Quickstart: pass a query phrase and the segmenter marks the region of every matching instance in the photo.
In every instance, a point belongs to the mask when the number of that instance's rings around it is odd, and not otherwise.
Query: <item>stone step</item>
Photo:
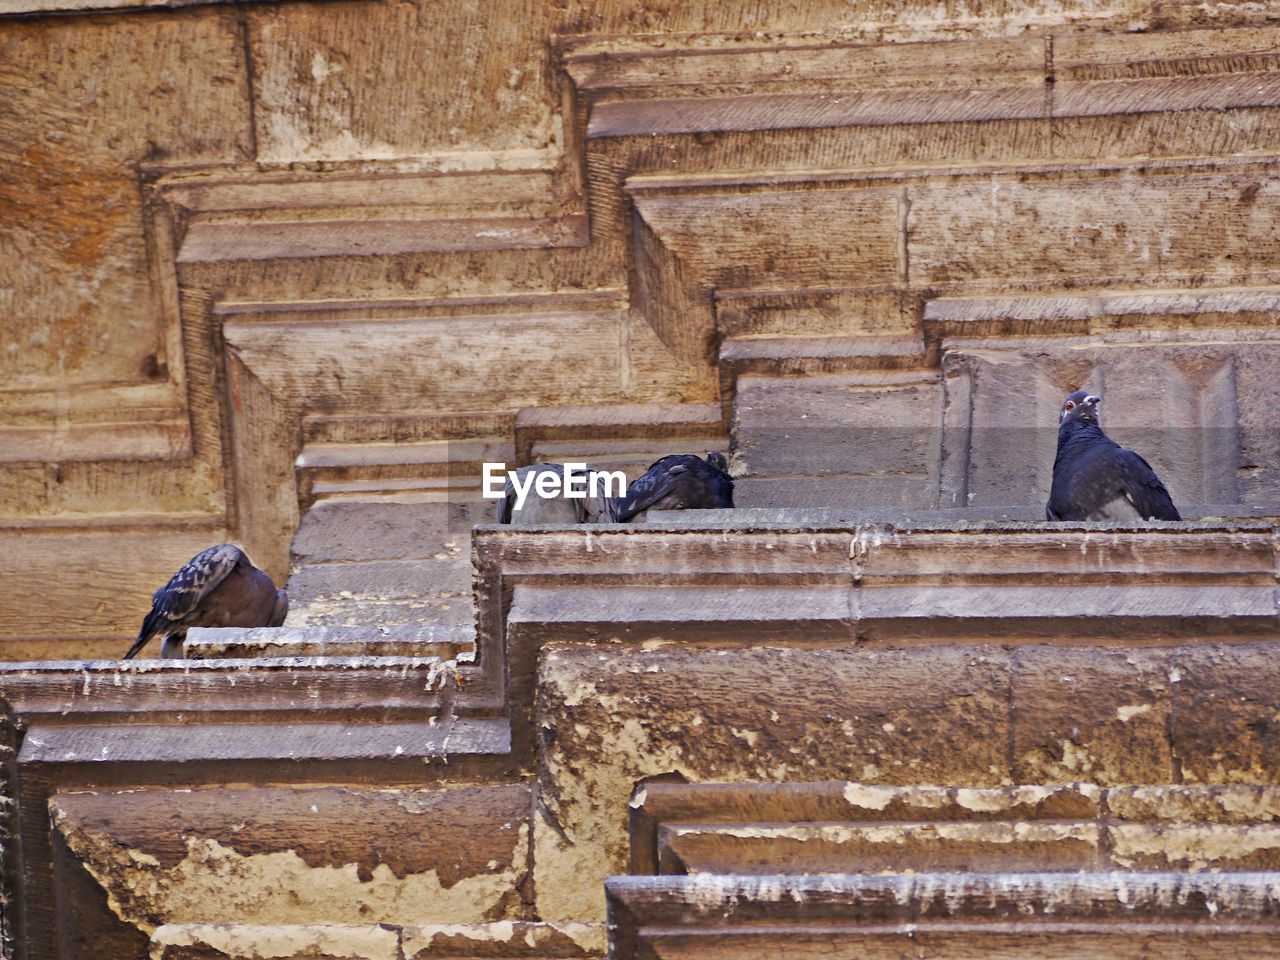
[[[384,495],[398,491],[435,490],[443,497],[450,495],[475,497],[480,489],[483,462],[513,462],[515,448],[509,440],[498,437],[379,443],[312,443],[305,446],[295,463],[300,501],[305,509],[326,496],[361,494],[367,491]]]
[[[177,924],[421,924],[522,919],[521,887],[529,881],[530,788],[520,783],[445,786],[421,785],[395,787],[376,781],[374,785],[296,786],[236,785],[63,793],[49,802],[49,816],[69,855],[101,881],[121,919],[136,924],[153,923],[156,916]],[[414,741],[401,740],[408,755]]]
[[[996,802],[987,791],[1008,784],[1092,782],[1097,785],[1266,783],[1279,760],[1269,729],[1280,701],[1280,640],[1208,642],[1198,637],[1174,646],[991,643],[815,643],[800,629],[798,639],[767,624],[699,642],[702,629],[627,632],[602,624],[597,640],[547,640],[541,647],[532,722],[553,841],[567,858],[539,860],[539,889],[589,875],[598,880],[628,869],[626,821],[645,800],[628,796],[629,786],[655,778],[694,783],[844,781],[875,785],[857,800],[870,806],[881,801],[902,823],[934,817],[920,797],[895,800],[887,788],[946,783],[967,792],[932,798],[940,807]],[[1016,826],[933,828],[971,833],[947,853],[923,845],[928,825],[900,829],[919,842],[877,859],[876,831],[861,829],[808,836],[831,869],[891,869],[899,852],[920,867],[949,867],[948,858],[995,864],[1021,846],[1028,856],[1015,868],[1040,870],[1055,858],[1073,869],[1110,867],[1130,840],[1133,865],[1166,870],[1160,851],[1186,851],[1178,866],[1242,850],[1270,864],[1280,846],[1265,793],[1241,791],[1210,816],[1211,801],[1185,801],[1188,811],[1138,813],[1139,794],[1123,814],[1084,797],[1085,807],[1011,808],[1005,818],[1034,832],[1019,838]],[[738,825],[665,838],[674,855],[688,856],[699,869],[746,862],[778,865],[794,840],[774,828],[805,820],[852,826],[876,822],[875,811],[858,811],[838,793],[829,800],[743,798],[733,814],[762,837],[725,839]],[[689,823],[717,822],[706,808],[688,813]],[[1202,822],[1208,829],[1174,830],[1179,820]],[[1069,832],[1054,838],[1054,821],[1074,821]],[[512,742],[519,745],[523,721],[516,720]],[[659,840],[646,844],[656,861]]]
[[[473,525],[493,518],[493,501],[422,494],[416,495],[320,500],[303,517],[293,544],[293,566],[288,585],[291,606],[285,626],[346,626],[413,627],[425,625],[470,625],[473,619],[470,532]]]
[[[444,661],[475,658],[475,629],[469,625],[424,625],[411,627],[395,626],[323,626],[264,628],[194,628],[188,632],[185,648],[186,659],[217,659],[263,657],[353,657],[357,656],[434,657]]]
[[[1280,788],[1272,785],[1229,786],[1165,785],[1102,788],[1092,783],[974,788],[849,783],[802,783],[685,784],[657,782],[640,787],[631,801],[632,872],[674,874],[932,873],[967,871],[1183,870],[1218,871],[1280,870]]]
[[[1104,956],[1118,960],[1155,956],[1182,959],[1228,956],[1280,957],[1280,871],[1216,874],[1092,872],[1073,873],[927,873],[912,875],[613,877],[606,882],[609,905],[610,957],[616,960],[658,956],[678,960],[716,956],[740,959],[808,956],[852,960],[898,960],[903,957],[1057,960]]]

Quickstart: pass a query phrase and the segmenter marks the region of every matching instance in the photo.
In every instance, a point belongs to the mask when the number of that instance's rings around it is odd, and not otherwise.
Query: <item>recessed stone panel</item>
[[[735,502],[742,506],[865,506],[888,505],[925,510],[936,506],[938,445],[940,440],[941,391],[934,377],[852,374],[795,378],[743,377],[738,380],[734,408],[734,433],[737,451],[747,464],[747,475],[739,482],[742,492]]]

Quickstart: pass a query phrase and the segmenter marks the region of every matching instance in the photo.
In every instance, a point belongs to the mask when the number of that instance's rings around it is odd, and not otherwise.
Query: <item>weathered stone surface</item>
[[[8,659],[80,659],[90,654],[92,648],[80,647],[78,640],[90,640],[104,655],[122,656],[150,608],[152,595],[176,570],[202,550],[226,538],[223,529],[200,522],[182,525],[160,524],[149,528],[109,527],[92,532],[70,528],[54,532],[38,529],[10,529],[0,531],[0,568],[9,587],[0,593],[0,636],[5,636]],[[47,640],[53,591],[62,583],[74,583],[81,599],[77,605],[58,610],[58,641]],[[156,578],[153,571],[159,566],[169,571]],[[125,638],[112,644],[108,638],[113,634]],[[43,603],[33,603],[31,598],[45,598]]]
[[[287,628],[194,628],[188,632],[184,647],[185,658],[206,658],[363,656],[434,657],[444,660],[475,656],[474,630],[470,625],[458,626],[419,625],[411,627],[367,626],[318,626]]]
[[[675,773],[691,780],[851,779],[884,783],[950,782],[974,786],[996,785],[1008,777],[1008,665],[1005,659],[961,648],[936,647],[914,651],[733,649],[708,650],[666,649],[649,652],[605,644],[544,647],[537,721],[542,748],[540,777],[543,812],[535,826],[535,857],[539,915],[549,919],[598,918],[603,905],[595,879],[622,870],[626,862],[627,801],[634,783],[647,776]]]
[[[1276,531],[1266,528],[973,527],[972,519],[1033,518],[1047,488],[1054,412],[1070,386],[1106,390],[1108,427],[1153,459],[1189,517],[1275,512],[1275,152],[1280,149],[1274,10],[1241,2],[880,3],[581,5],[301,3],[279,7],[140,1],[107,16],[43,16],[117,5],[116,0],[0,0],[0,152],[0,231],[16,241],[0,303],[19,323],[0,401],[0,509],[8,605],[0,601],[0,655],[122,650],[153,588],[206,543],[235,537],[279,580],[290,571],[288,543],[313,500],[323,504],[297,541],[294,646],[243,635],[223,652],[327,655],[249,663],[22,666],[3,677],[5,783],[2,934],[29,960],[140,954],[140,941],[94,940],[122,922],[84,864],[120,865],[114,884],[175,869],[127,857],[143,847],[88,830],[49,836],[48,796],[118,791],[117,821],[140,793],[224,795],[187,893],[209,884],[200,908],[247,892],[228,878],[243,791],[356,791],[456,777],[459,790],[525,791],[510,822],[537,824],[522,840],[501,821],[430,815],[424,831],[393,822],[371,839],[363,808],[320,806],[375,879],[308,866],[311,930],[290,903],[257,930],[167,924],[170,949],[196,956],[582,956],[602,951],[598,881],[624,855],[623,813],[634,778],[669,772],[726,779],[872,776],[864,791],[936,778],[997,806],[998,784],[1071,777],[1066,741],[1088,750],[1089,778],[1228,782],[1244,793],[1155,798],[1134,788],[1104,822],[1090,818],[1062,843],[1012,843],[998,815],[946,821],[960,855],[929,852],[917,820],[908,832],[917,865],[988,861],[1019,847],[1082,865],[1080,842],[1132,870],[1273,869],[1271,799],[1249,792],[1271,777],[1267,649],[1276,632]],[[1234,912],[1273,877],[1260,879],[1006,884],[998,889],[916,881],[905,900],[1001,904],[1001,915],[954,929],[832,937],[813,932],[810,893],[782,887],[740,893],[766,914],[796,908],[785,929],[717,930],[717,892],[694,889],[695,931],[677,917],[643,949],[672,956],[941,953],[960,956],[1273,954],[1272,906]],[[632,469],[674,444],[719,442],[751,393],[765,400],[734,425],[752,471],[738,486],[739,503],[849,506],[844,518],[745,514],[607,534],[482,535],[475,551],[479,656],[450,668],[398,642],[426,622],[471,618],[470,516],[444,511],[486,454],[605,454]],[[406,893],[397,930],[375,929],[353,906],[393,887],[389,863],[438,839],[477,859],[497,835],[505,848],[425,906]],[[799,442],[788,419],[841,431],[905,431],[900,444]],[[881,819],[847,842],[809,823],[829,866],[873,850]],[[543,676],[543,741],[530,722],[540,643],[563,659]],[[511,882],[502,898],[456,905],[460,886],[502,874]],[[765,828],[737,862],[757,865],[796,840]],[[262,859],[323,848],[286,825]],[[674,829],[688,863],[714,860],[688,823]],[[392,495],[434,502],[434,518],[392,512]],[[867,901],[836,898],[821,922],[846,923]],[[1046,826],[1019,803],[1005,820]],[[920,506],[971,512],[903,518]]]
[[[773,379],[748,376],[738,379],[734,407],[734,433],[737,451],[748,468],[735,501],[743,506],[870,505],[886,502],[924,510],[936,505],[938,423],[942,394],[933,378],[866,375]],[[806,497],[805,503],[787,502],[787,491]]]
[[[555,958],[603,957],[606,950],[606,931],[601,923],[544,923],[515,921],[489,924],[452,924],[407,926],[401,930],[402,956],[407,960],[429,960],[436,957],[476,958],[483,957],[510,958],[522,957]]]
[[[423,623],[463,624],[471,621],[470,588],[466,554],[457,545],[440,550],[447,556],[446,560],[418,559],[305,565],[289,579],[291,604],[288,625],[320,625],[373,623],[384,625]]]
[[[305,957],[317,960],[398,960],[399,932],[385,925],[298,924],[274,925],[247,923],[165,923],[156,928],[151,936],[151,957],[157,960],[264,960],[283,957]]]
[[[1243,279],[1240,264],[1247,264],[1253,278],[1264,278],[1274,271],[1277,252],[1265,226],[1275,197],[1268,189],[1265,169],[1247,172],[1233,167],[1218,170],[1210,169],[1149,179],[1133,177],[1097,179],[1052,176],[1017,182],[999,179],[976,183],[955,182],[912,188],[909,233],[913,282],[926,284],[965,281],[1020,281],[1067,277],[1099,283],[1141,277],[1147,284],[1195,275],[1213,277],[1227,283]]]
[[[489,786],[428,790],[375,790],[355,788],[264,788],[59,794],[49,802],[56,829],[131,922],[344,923],[450,921],[514,918],[521,915],[520,887],[527,872],[529,794],[524,786]],[[221,878],[236,875],[234,891]]]
[[[1013,747],[1016,780],[1027,784],[1085,780],[1101,784],[1175,782],[1169,731],[1172,697],[1169,681],[1172,651],[1167,648],[1117,650],[1040,646],[1026,646],[1014,651],[1012,702],[1015,729]]]
[[[0,185],[0,241],[10,253],[0,268],[0,289],[5,289],[12,349],[4,351],[4,379],[11,389],[21,385],[32,414],[52,418],[54,396],[72,382],[135,384],[171,380],[183,361],[169,328],[174,319],[157,278],[149,268],[143,199],[135,173],[139,163],[227,162],[246,156],[250,148],[249,111],[243,82],[243,52],[233,11],[209,8],[181,18],[127,18],[113,21],[48,19],[5,23],[0,38],[6,68],[0,78],[6,93],[0,119],[5,147]],[[95,419],[120,422],[120,412]],[[127,404],[128,391],[116,395]]]
[[[391,924],[357,925],[164,924],[156,929],[151,938],[153,955],[160,960],[231,960],[262,960],[279,957],[305,956],[317,960],[428,960],[432,958],[562,958],[602,957],[606,949],[603,924],[548,924],[524,921],[499,921],[488,923],[457,923],[396,926]]]
[[[434,554],[451,548],[455,550],[465,543],[471,524],[482,521],[483,513],[478,505],[443,502],[435,499],[405,497],[366,500],[354,499],[337,499],[319,502],[309,510],[300,525],[292,547],[294,562],[300,565],[347,561],[398,560],[420,558],[440,559]]]
[[[16,72],[12,143],[36,143],[37,155],[15,157],[18,221],[84,193],[65,241],[111,221],[93,302],[126,318],[40,390],[25,382],[0,400],[12,430],[2,456],[41,458],[4,468],[4,509],[19,517],[116,513],[148,508],[222,518],[275,575],[283,574],[300,480],[292,468],[300,419],[453,416],[570,404],[714,404],[729,399],[739,373],[826,373],[908,364],[927,376],[939,359],[918,333],[920,300],[941,293],[1037,294],[1089,284],[1110,295],[1158,288],[1226,290],[1274,283],[1266,216],[1277,76],[1266,12],[1235,5],[1179,10],[1124,0],[1107,6],[975,7],[961,17],[923,5],[847,12],[824,4],[764,12],[700,5],[645,14],[606,2],[586,14],[530,8],[498,28],[485,8],[445,11],[415,5],[371,14],[319,5],[286,10],[133,10],[108,18],[6,19],[3,31],[16,63],[59,64],[53,97],[32,95]],[[1193,500],[1265,508],[1276,483],[1265,421],[1272,359],[1236,357],[1240,467],[1228,484],[1229,440],[1200,450]],[[362,480],[334,457],[311,478],[347,495],[374,481],[406,481],[402,450],[363,451]],[[58,303],[89,283],[50,234],[23,269]],[[741,493],[759,503],[828,503],[833,489],[803,477],[747,477]],[[873,477],[841,488],[846,499],[915,506],[930,490]],[[115,6],[111,0],[8,0],[11,13]],[[136,71],[127,53],[145,32],[162,51]],[[82,141],[70,187],[57,152]],[[14,363],[34,364],[52,348],[28,340]],[[915,350],[841,341],[915,338]],[[1213,379],[1214,397],[1229,397],[1222,371],[1195,371]],[[98,96],[101,76],[130,75]],[[84,615],[92,608],[69,592],[63,601]],[[42,237],[63,220],[37,216]],[[1172,326],[1208,329],[1202,316]],[[1263,402],[1244,396],[1253,378]]]
[[[397,10],[330,10],[322,6],[252,12],[250,39],[254,59],[255,101],[260,158],[267,161],[338,160],[484,150],[548,151],[555,136],[540,44],[533,41],[548,28],[547,12],[534,3],[520,10],[497,4],[458,12],[416,3]],[[421,72],[410,65],[426,61],[451,67]],[[415,122],[422,104],[432,104],[429,123]],[[467,93],[476,88],[493,91],[482,102]],[[391,51],[375,38],[396,38]],[[361,82],[368,75],[378,76],[378,83]]]
[[[1278,668],[1273,649],[1267,644],[1251,644],[1238,647],[1213,644],[1176,650],[1170,669],[1170,681],[1173,692],[1171,731],[1173,754],[1184,783],[1275,783],[1280,765],[1280,743],[1275,734],[1278,689],[1275,679]]]
[[[888,958],[923,950],[926,956],[1051,958],[1100,956],[1141,957],[1155,951],[1182,958],[1208,958],[1223,947],[1256,957],[1274,957],[1274,871],[1231,875],[1126,874],[1110,873],[992,875],[966,874],[878,877],[837,875],[825,877],[613,877],[608,882],[614,957],[629,958],[656,952],[663,956],[689,958],[777,956],[779,950],[812,956]]]
[[[456,499],[416,496],[321,500],[305,514],[293,547],[294,568],[287,585],[290,596],[289,625],[324,626],[374,624],[387,627],[420,624],[468,624],[472,621],[471,566],[468,544],[470,525],[489,520],[493,502],[459,494]]]
[[[363,413],[372,409],[428,412],[526,406],[553,395],[568,403],[619,397],[621,385],[621,360],[615,348],[620,335],[618,311],[536,314],[522,316],[464,315],[424,322],[374,321],[317,316],[312,324],[226,321],[223,331],[229,348],[272,390],[317,413]],[[599,350],[601,341],[612,349]]]
[[[1034,863],[1038,869],[1089,869],[1099,865],[1100,829],[1092,823],[1045,824],[1011,821],[995,823],[938,823],[881,825],[841,824],[743,825],[716,829],[676,826],[662,828],[662,856],[671,872],[745,875],[759,873],[914,873],[977,870],[1002,871]]]
[[[790,523],[785,513],[765,526],[729,512],[712,520],[641,528],[622,525],[540,531],[494,526],[477,535],[477,568],[482,579],[481,642],[505,643],[512,665],[530,658],[539,642],[559,638],[763,643],[775,635],[797,645],[862,641],[1117,643],[1132,647],[1139,622],[1143,644],[1228,636],[1236,640],[1271,637],[1275,629],[1275,548],[1270,524],[1145,525],[1141,528],[1009,522],[854,526]],[[513,670],[514,681],[533,672],[521,665]]]
[[[1016,878],[1019,873],[1112,868],[1163,871],[1248,871],[1274,868],[1280,841],[1273,810],[1278,795],[1274,787],[1185,787],[1160,785],[1107,789],[1091,783],[988,788],[902,787],[856,783],[698,784],[647,782],[637,788],[631,803],[632,873],[749,875],[860,874],[940,874],[978,871]]]

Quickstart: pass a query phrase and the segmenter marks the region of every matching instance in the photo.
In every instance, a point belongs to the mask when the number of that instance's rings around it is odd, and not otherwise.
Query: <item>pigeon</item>
[[[162,639],[162,656],[166,658],[180,657],[187,630],[191,627],[238,627],[279,626],[287,615],[288,599],[284,589],[277,590],[270,576],[253,565],[246,554],[236,545],[225,543],[208,548],[181,567],[168,583],[155,592],[151,610],[145,618],[137,638],[123,658],[132,659],[153,637]]]
[[[690,454],[668,455],[653,463],[644,474],[630,484],[626,496],[618,503],[616,515],[619,522],[628,522],[650,509],[667,510],[733,508],[733,480],[728,473],[729,465],[724,455],[718,451],[711,451],[705,460]]]
[[[1050,498],[1045,506],[1048,520],[1181,520],[1180,515],[1169,494],[1150,465],[1138,453],[1122,448],[1104,434],[1099,423],[1096,408],[1101,399],[1080,389],[1067,397],[1062,408]]]
[[[545,498],[538,495],[533,486],[529,486],[526,501],[522,508],[516,509],[517,495],[512,479],[508,476],[496,507],[497,523],[518,525],[614,523],[618,498],[601,495],[569,498],[563,495]],[[543,463],[521,467],[515,471],[523,487],[529,484],[529,474],[552,473],[563,479],[564,463]],[[608,472],[588,466],[586,472],[588,493],[591,489],[591,476]],[[597,486],[597,490],[608,489]]]

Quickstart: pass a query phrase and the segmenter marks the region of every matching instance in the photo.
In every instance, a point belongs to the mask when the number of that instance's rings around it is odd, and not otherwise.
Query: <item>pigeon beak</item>
[[[1090,406],[1095,406],[1102,401],[1100,397],[1090,395],[1085,398],[1084,403]]]

